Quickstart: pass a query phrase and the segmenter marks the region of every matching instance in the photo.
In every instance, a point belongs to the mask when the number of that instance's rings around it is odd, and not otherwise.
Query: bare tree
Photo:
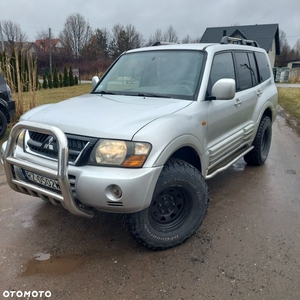
[[[173,43],[178,43],[179,41],[179,39],[175,30],[172,26],[171,24],[167,29],[163,35],[163,41]]]
[[[109,53],[112,58],[115,58],[125,51],[132,49],[141,47],[143,44],[143,39],[141,34],[137,32],[134,26],[130,24],[125,27],[123,25],[117,24],[113,27],[112,32],[112,36],[109,47]]]
[[[295,59],[300,59],[300,40],[299,38],[293,48],[295,55]]]
[[[82,53],[86,59],[88,59],[92,61],[96,61],[99,59],[103,59],[101,60],[108,58],[108,50],[110,38],[110,34],[108,30],[105,28],[103,29],[96,29],[92,35],[92,36],[89,42],[83,49]]]
[[[192,39],[188,34],[186,37],[182,39],[181,43],[183,44],[188,43],[200,43],[201,39],[201,38]]]
[[[188,35],[184,38],[183,38],[181,42],[182,42],[182,44],[192,43],[192,40],[190,36]]]
[[[20,25],[11,21],[7,21],[5,20],[1,22],[2,26],[2,29],[4,37],[4,40],[6,40],[8,44],[9,50],[12,52],[17,46],[18,48],[22,47],[23,43],[26,42],[27,37],[25,33],[23,32],[22,31]]]
[[[286,62],[289,58],[289,57],[291,50],[287,40],[286,34],[284,31],[280,30],[279,36],[280,50],[280,55],[276,56],[275,66],[278,67],[282,67],[286,66]]]
[[[154,34],[155,35],[151,35],[146,45],[149,46],[156,42],[161,42],[163,38],[162,35],[162,33],[160,29],[157,29]]]
[[[133,49],[142,47],[143,43],[143,38],[141,34],[137,32],[137,31],[134,25],[128,24],[125,29],[127,38],[127,50],[129,49]]]
[[[73,14],[68,17],[65,22],[63,31],[60,34],[60,39],[63,44],[75,58],[79,57],[83,48],[87,45],[92,35],[92,31],[90,27],[88,22],[85,20],[83,16],[78,13],[77,14]]]
[[[175,30],[172,26],[169,26],[166,31],[162,34],[161,30],[159,29],[158,28],[154,34],[155,35],[151,35],[147,43],[147,45],[151,45],[156,42],[163,42],[178,43],[179,41],[179,39]]]
[[[49,30],[40,30],[42,31],[37,31],[35,38],[37,40],[45,40],[49,38]]]

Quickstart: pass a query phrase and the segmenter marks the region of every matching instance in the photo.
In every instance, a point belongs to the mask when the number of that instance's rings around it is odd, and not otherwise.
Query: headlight
[[[100,139],[94,148],[92,152],[89,160],[89,164],[98,165],[107,165],[127,167],[142,167],[146,160],[151,148],[151,144],[139,142],[134,142],[115,140]]]
[[[24,142],[25,130],[21,130],[17,138],[17,145],[23,149],[24,149]]]

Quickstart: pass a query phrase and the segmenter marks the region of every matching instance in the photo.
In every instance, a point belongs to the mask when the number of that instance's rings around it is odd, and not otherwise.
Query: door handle
[[[264,91],[258,90],[257,92],[257,96],[261,96],[261,95],[263,92]]]
[[[242,104],[242,100],[236,99],[236,100],[234,104],[237,108],[238,107]]]

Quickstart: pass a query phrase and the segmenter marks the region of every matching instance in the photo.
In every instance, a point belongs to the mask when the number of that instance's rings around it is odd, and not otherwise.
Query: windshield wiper
[[[173,98],[171,97],[163,94],[159,94],[145,93],[138,93],[137,96],[146,97],[151,97],[166,98]]]
[[[104,91],[105,90],[101,90],[101,91],[98,92],[98,91],[92,93],[98,94],[102,94],[103,95],[104,94],[115,95],[116,93]]]

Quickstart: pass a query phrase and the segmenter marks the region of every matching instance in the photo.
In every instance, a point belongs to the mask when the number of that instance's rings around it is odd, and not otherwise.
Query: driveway
[[[290,127],[286,125],[285,120],[280,113],[273,127],[273,140],[269,157],[265,165],[258,167],[249,167],[241,159],[229,169],[208,181],[211,199],[209,210],[203,224],[194,236],[181,246],[169,250],[154,252],[136,244],[126,233],[122,226],[122,215],[102,214],[91,220],[79,219],[60,208],[35,198],[19,194],[10,190],[3,176],[3,169],[0,169],[0,241],[0,296],[6,296],[13,291],[22,293],[47,291],[48,299],[111,299],[139,299],[143,300],[176,299],[268,299],[289,300],[300,299],[300,139]],[[29,299],[47,299],[44,292],[40,298]]]

